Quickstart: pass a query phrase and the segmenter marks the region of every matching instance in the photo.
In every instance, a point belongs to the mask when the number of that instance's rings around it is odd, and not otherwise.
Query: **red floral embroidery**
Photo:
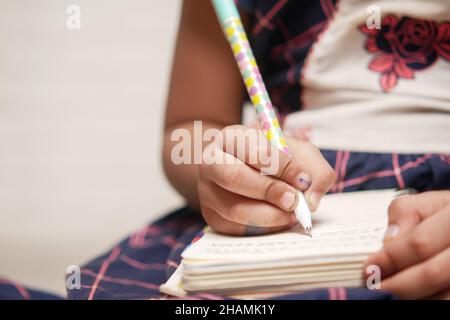
[[[365,25],[360,26],[360,30],[368,36],[365,45],[366,51],[376,54],[368,66],[370,70],[381,73],[380,84],[384,92],[388,92],[396,86],[400,78],[409,79],[413,79],[416,71],[422,70],[430,66],[436,62],[439,56],[446,60],[450,61],[450,22],[437,23],[433,21],[422,20],[406,17],[399,20],[397,17],[390,15],[383,18],[381,29],[370,29]]]

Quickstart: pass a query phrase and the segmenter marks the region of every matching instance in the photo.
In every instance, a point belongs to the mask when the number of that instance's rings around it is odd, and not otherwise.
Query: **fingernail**
[[[308,189],[311,184],[311,178],[308,174],[304,173],[301,173],[298,177],[298,181],[299,189],[302,191],[306,191],[304,190]]]
[[[389,225],[384,236],[383,242],[388,242],[394,238],[398,235],[399,229],[398,225],[392,224],[394,225]]]
[[[287,191],[283,193],[280,200],[281,204],[286,210],[291,211],[293,210],[297,200],[297,194],[291,191]]]
[[[320,201],[322,197],[322,194],[318,192],[312,192],[310,195],[309,199],[309,203],[311,211],[315,212],[317,209],[319,205]]]

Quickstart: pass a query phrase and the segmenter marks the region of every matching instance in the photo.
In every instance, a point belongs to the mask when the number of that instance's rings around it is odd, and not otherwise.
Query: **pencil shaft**
[[[212,0],[215,9],[227,39],[230,45],[251,101],[257,112],[259,121],[268,141],[277,148],[289,156],[289,150],[276,114],[260,72],[239,14],[233,0]],[[311,227],[311,213],[302,193],[300,193],[298,198],[303,199],[297,207],[295,211],[298,220],[303,227],[310,233]]]
[[[264,83],[246,34],[240,19],[235,16],[224,21],[223,26],[226,36],[230,44],[251,101],[256,110],[261,127],[264,131],[269,142],[288,155],[289,151],[275,111]]]

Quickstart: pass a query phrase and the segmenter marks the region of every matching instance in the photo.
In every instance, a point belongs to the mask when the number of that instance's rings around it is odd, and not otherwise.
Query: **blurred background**
[[[25,285],[61,294],[65,293],[64,275],[68,265],[81,264],[108,249],[132,231],[182,204],[181,198],[170,188],[163,175],[160,159],[163,114],[171,63],[181,4],[181,0],[0,0],[0,275]],[[81,8],[81,30],[69,30],[65,24],[70,15],[66,11],[71,4]]]

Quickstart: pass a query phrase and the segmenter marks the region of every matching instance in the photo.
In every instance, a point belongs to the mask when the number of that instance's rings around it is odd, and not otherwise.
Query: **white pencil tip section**
[[[302,192],[299,191],[297,205],[294,211],[297,219],[302,226],[307,232],[311,237],[312,226],[311,217],[311,212],[304,196]]]

